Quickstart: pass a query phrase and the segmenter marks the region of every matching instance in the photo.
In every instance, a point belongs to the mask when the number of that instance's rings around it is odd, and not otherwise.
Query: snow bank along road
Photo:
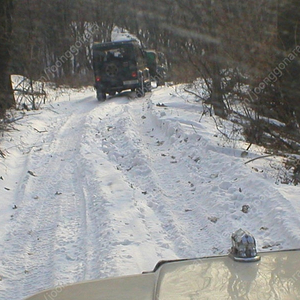
[[[1,197],[0,268],[0,299],[21,299],[45,288],[86,280],[119,275],[133,274],[152,269],[158,260],[226,254],[230,246],[230,236],[233,231],[241,227],[250,231],[256,236],[259,249],[284,249],[300,247],[300,208],[296,200],[298,187],[276,185],[269,161],[255,167],[244,162],[258,154],[253,152],[245,158],[241,157],[243,149],[228,147],[221,140],[212,118],[205,116],[199,121],[202,113],[201,106],[190,99],[179,97],[172,88],[161,88],[141,99],[134,99],[125,94],[100,103],[95,100],[94,92],[89,90],[78,95],[74,94],[20,120],[16,126],[19,131],[8,133],[3,139],[1,146],[7,155],[1,166],[0,193]],[[243,204],[250,207],[248,213],[241,211]]]

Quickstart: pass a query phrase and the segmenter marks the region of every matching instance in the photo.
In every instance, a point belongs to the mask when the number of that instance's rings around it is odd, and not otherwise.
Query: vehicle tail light
[[[137,77],[137,74],[134,70],[132,73],[132,77],[135,78]]]
[[[96,76],[96,82],[100,82],[101,81],[101,77],[100,76]]]

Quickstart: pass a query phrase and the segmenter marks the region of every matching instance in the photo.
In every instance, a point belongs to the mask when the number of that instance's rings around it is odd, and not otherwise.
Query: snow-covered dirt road
[[[300,248],[300,205],[297,200],[299,187],[278,184],[280,158],[270,157],[245,164],[248,160],[262,154],[260,148],[245,155],[243,142],[228,142],[216,128],[214,119],[207,114],[203,116],[203,107],[190,96],[176,92],[175,88],[158,88],[144,98],[136,99],[129,93],[114,97],[102,103],[95,100],[94,91],[88,90],[63,97],[39,111],[29,113],[15,124],[16,131],[5,133],[0,147],[7,157],[1,160],[0,202],[0,300],[20,300],[42,289],[74,282],[111,276],[133,274],[151,270],[160,259],[186,258],[226,254],[230,247],[230,234],[241,227],[253,233],[257,239],[259,250],[271,250]],[[232,125],[223,123],[222,130],[226,131]]]

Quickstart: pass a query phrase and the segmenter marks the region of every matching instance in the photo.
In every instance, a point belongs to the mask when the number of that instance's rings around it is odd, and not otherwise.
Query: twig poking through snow
[[[5,155],[3,151],[1,149],[0,152],[0,156],[3,158],[5,158]]]

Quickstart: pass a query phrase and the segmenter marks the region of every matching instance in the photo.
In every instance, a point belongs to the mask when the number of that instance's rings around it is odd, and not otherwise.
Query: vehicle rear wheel
[[[144,84],[145,88],[146,93],[147,92],[151,92],[152,88],[151,86],[151,82],[147,82]]]
[[[98,101],[104,101],[106,98],[106,93],[101,91],[97,91],[97,97]]]
[[[140,97],[138,98],[143,97],[145,96],[145,91],[144,87],[139,87],[136,89],[136,93],[137,97]]]
[[[144,80],[142,72],[139,72],[138,76],[139,78],[139,86],[140,87],[136,88],[136,93],[137,97],[144,97],[145,95],[145,91]]]

